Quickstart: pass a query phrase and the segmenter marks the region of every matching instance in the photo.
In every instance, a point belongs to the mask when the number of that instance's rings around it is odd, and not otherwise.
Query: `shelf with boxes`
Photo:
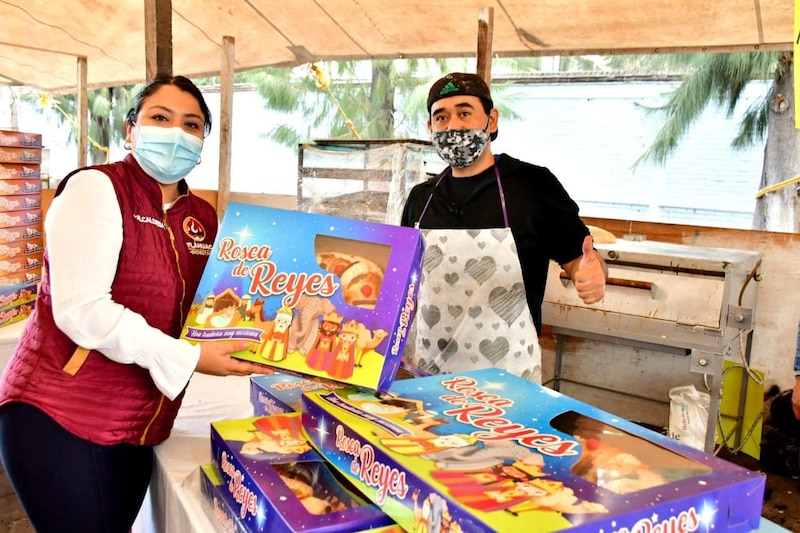
[[[41,168],[42,156],[42,134],[4,130],[0,130],[0,327],[17,322],[28,316],[33,309],[42,270],[44,253]]]

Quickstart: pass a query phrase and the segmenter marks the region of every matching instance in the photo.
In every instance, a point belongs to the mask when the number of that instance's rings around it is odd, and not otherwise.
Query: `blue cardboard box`
[[[421,233],[415,229],[231,202],[223,218],[219,233],[182,332],[182,337],[197,342],[225,339],[250,341],[250,348],[235,353],[234,357],[273,366],[287,372],[333,380],[368,389],[384,391],[391,385],[400,363],[409,328],[414,316],[424,244]]]
[[[247,529],[237,515],[235,510],[229,503],[224,493],[226,489],[216,465],[212,464],[201,465],[200,470],[201,491],[209,504],[212,513],[215,518],[224,531],[231,533],[248,533]]]
[[[317,390],[334,390],[343,386],[330,382],[325,382],[282,373],[273,373],[275,374],[252,376],[250,380],[250,399],[254,409],[254,416],[266,416],[300,411],[302,393]]]
[[[388,394],[377,395],[351,388],[303,394],[303,425],[311,441],[321,454],[407,531],[449,527],[465,532],[504,531],[546,532],[562,530],[613,533],[654,532],[743,532],[758,529],[766,477],[672,440],[667,437],[533,383],[493,368],[396,382]]]
[[[212,458],[220,473],[225,501],[233,508],[238,518],[250,532],[287,533],[301,531],[315,533],[351,532],[392,525],[394,521],[357,491],[349,481],[329,466],[307,441],[302,430],[300,413],[213,422],[211,426]]]

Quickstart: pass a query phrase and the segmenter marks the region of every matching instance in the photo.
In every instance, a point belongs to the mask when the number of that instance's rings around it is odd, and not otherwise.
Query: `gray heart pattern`
[[[541,355],[532,320],[528,311],[518,258],[509,252],[516,249],[513,237],[507,227],[488,230],[424,230],[428,246],[424,259],[418,306],[418,319],[414,321],[406,354],[411,363],[423,368],[447,373],[494,366],[529,379],[541,379]],[[487,316],[486,306],[492,311]]]
[[[429,273],[435,269],[442,261],[444,255],[440,247],[436,245],[432,245],[426,249],[424,254],[423,261],[423,268],[425,272]]]
[[[456,340],[452,339],[441,339],[441,338],[437,341],[437,345],[444,361],[448,361],[454,355],[458,352],[458,344]]]
[[[485,256],[480,259],[469,259],[465,265],[465,272],[480,285],[481,285],[493,276],[496,270],[496,264],[493,258],[489,256]]]
[[[479,346],[479,350],[482,355],[494,365],[495,365],[508,354],[509,344],[507,339],[503,337],[499,337],[492,341],[486,339],[480,342]]]
[[[509,233],[503,229],[491,229],[489,233],[495,239],[499,242],[501,242],[507,237]]]
[[[489,295],[489,307],[505,322],[510,325],[522,312],[526,308],[527,304],[523,283],[515,283],[509,291],[504,287],[497,287],[492,290]]]
[[[421,308],[422,315],[425,322],[431,328],[437,324],[440,320],[441,316],[441,312],[437,306],[433,305],[423,305]]]

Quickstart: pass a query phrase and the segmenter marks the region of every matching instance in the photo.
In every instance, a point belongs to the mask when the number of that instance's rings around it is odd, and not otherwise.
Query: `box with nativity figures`
[[[497,369],[486,369],[397,381],[386,395],[350,388],[307,393],[303,395],[303,425],[312,445],[405,530],[477,532],[494,531],[548,532],[565,530],[585,532],[628,533],[637,532],[750,531],[758,528],[766,477],[680,443],[643,427]]]
[[[301,411],[301,397],[303,393],[318,390],[333,390],[345,386],[337,383],[310,378],[305,378],[280,372],[271,374],[250,376],[250,401],[254,411],[254,416],[262,416],[297,412]]]
[[[231,508],[230,522],[239,522],[249,532],[353,532],[391,525],[395,523],[381,509],[358,492],[350,481],[328,465],[310,445],[302,430],[300,412],[280,415],[211,422],[211,453],[219,478],[216,483],[219,502]]]
[[[333,380],[372,390],[386,391],[396,375],[414,313],[423,252],[423,242],[420,232],[416,229],[237,203],[230,203],[226,212],[182,333],[189,341],[228,340],[249,340],[249,349],[234,353],[235,357],[276,367],[287,372]]]
[[[201,490],[209,506],[209,512],[224,531],[231,533],[251,533],[239,518],[234,507],[227,501],[224,492],[228,489],[223,482],[218,469],[214,463],[200,466]],[[392,525],[373,528],[354,533],[406,533],[403,529],[394,524]]]

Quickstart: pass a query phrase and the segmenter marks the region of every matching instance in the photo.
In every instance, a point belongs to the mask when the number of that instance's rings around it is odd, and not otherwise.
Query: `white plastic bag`
[[[700,450],[704,450],[710,404],[710,395],[697,390],[694,385],[673,387],[669,392],[670,402],[669,433],[670,438]]]

